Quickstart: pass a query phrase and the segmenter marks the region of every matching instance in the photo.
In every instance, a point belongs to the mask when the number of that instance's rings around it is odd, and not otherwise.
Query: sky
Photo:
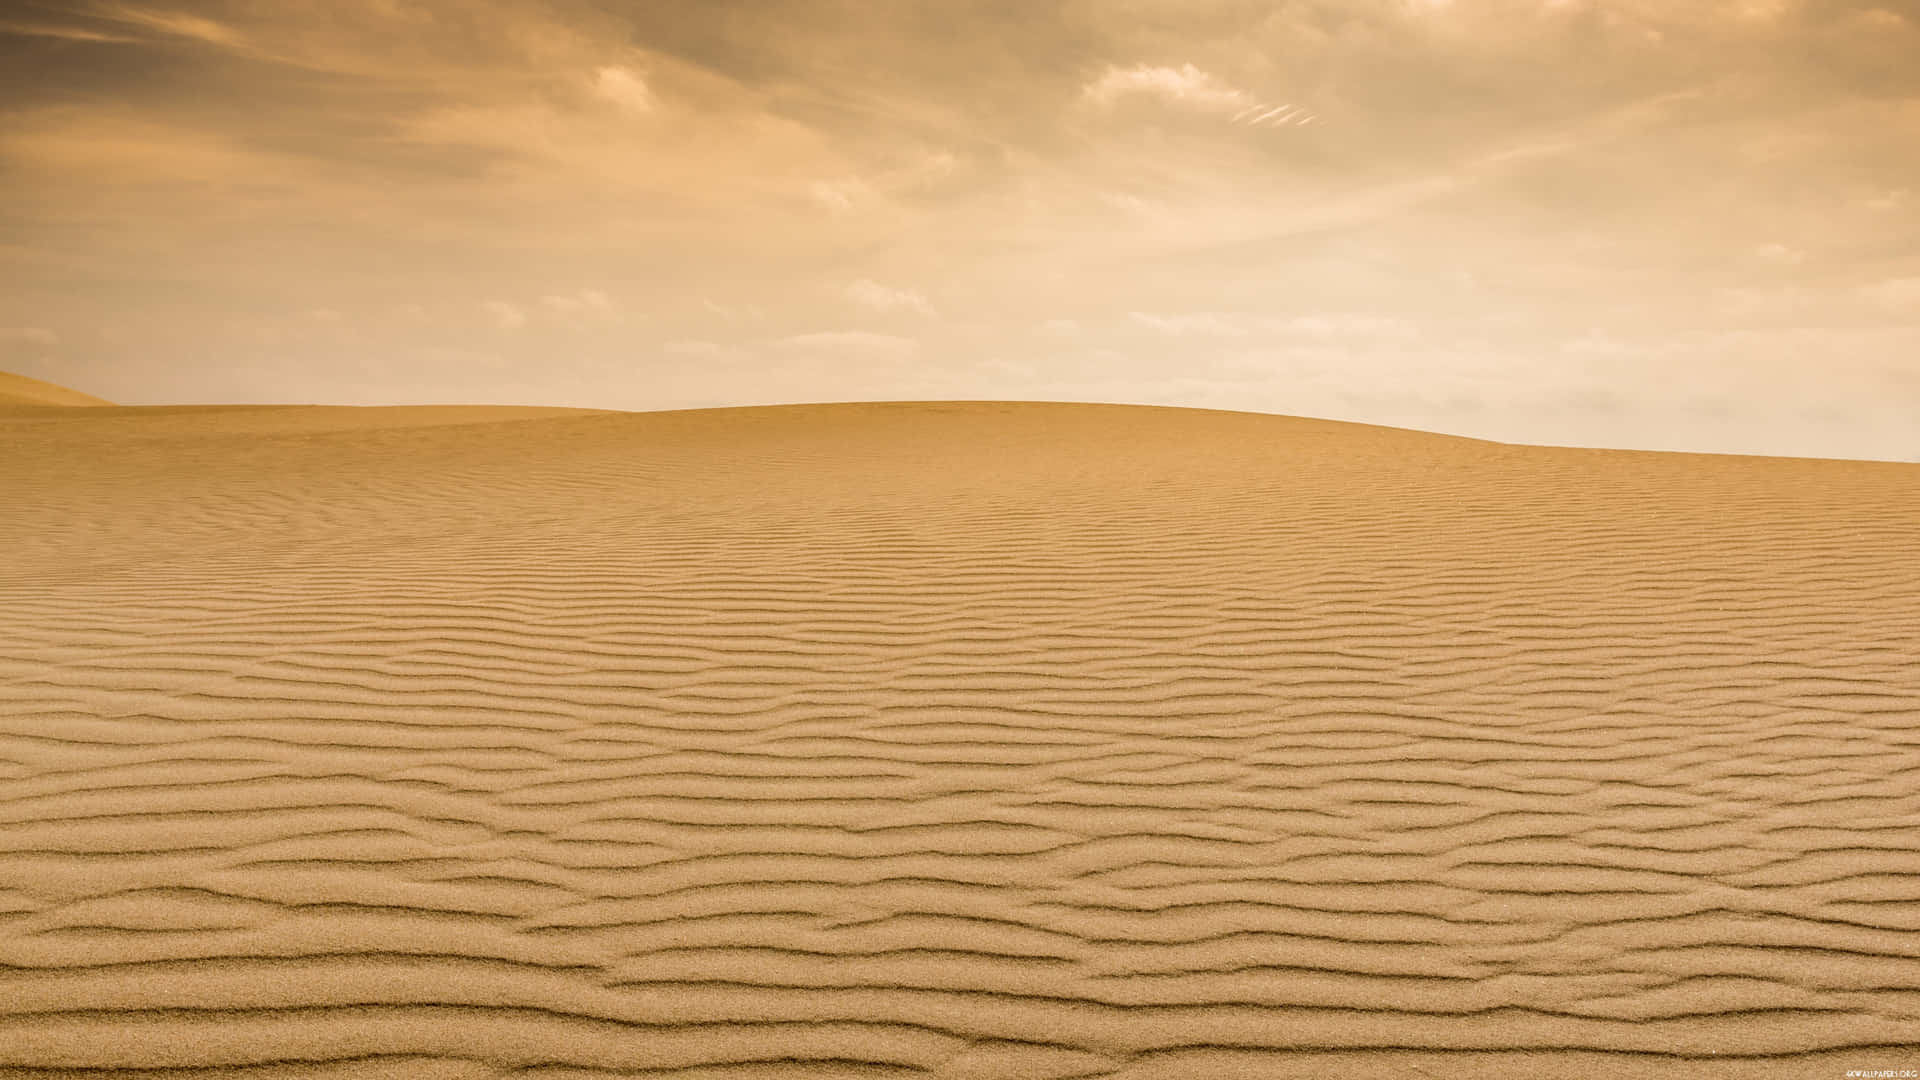
[[[1343,419],[1529,443],[1920,461],[1920,0],[736,0],[415,0],[12,1],[0,7],[0,367],[124,403],[495,403],[657,409],[844,400],[1017,399],[1184,405]]]

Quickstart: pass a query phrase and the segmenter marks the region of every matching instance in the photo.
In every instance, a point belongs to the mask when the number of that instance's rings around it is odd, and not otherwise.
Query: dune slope
[[[0,408],[28,406],[33,407],[66,406],[104,406],[112,404],[99,398],[50,383],[11,373],[0,372]]]
[[[611,415],[95,409],[0,418],[0,1076],[502,1076],[847,1077],[1818,1076],[1920,1061],[1920,466],[1531,448],[1347,424],[1196,410],[1005,403],[892,403]]]

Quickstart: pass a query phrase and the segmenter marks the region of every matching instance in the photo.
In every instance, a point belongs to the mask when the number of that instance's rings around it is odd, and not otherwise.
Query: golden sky
[[[490,402],[644,409],[851,399],[1001,398],[1190,405],[1349,419],[1527,442],[1920,460],[1920,3],[1915,0],[725,0],[386,0],[13,3],[0,8],[0,367],[124,402]]]

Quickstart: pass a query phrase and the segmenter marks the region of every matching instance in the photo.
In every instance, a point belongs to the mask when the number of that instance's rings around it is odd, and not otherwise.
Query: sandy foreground
[[[1017,403],[848,404],[630,414],[544,409],[58,407],[20,393],[0,409],[0,1076],[718,1078],[1821,1077],[1920,1064],[1920,465],[1528,448],[1336,422],[1199,410]]]

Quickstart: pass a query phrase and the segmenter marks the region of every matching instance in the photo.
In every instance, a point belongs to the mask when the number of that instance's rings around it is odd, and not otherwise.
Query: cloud
[[[981,360],[975,366],[976,370],[989,377],[1005,377],[1023,381],[1031,381],[1038,373],[1036,368],[1029,364],[1000,357],[990,357]]]
[[[105,43],[135,43],[142,39],[122,35],[112,34],[80,27],[45,24],[0,23],[0,34],[20,36],[46,37],[66,40]]]
[[[1252,127],[1302,126],[1318,121],[1318,116],[1300,104],[1265,102],[1190,63],[1175,67],[1139,65],[1127,68],[1109,66],[1103,74],[1082,87],[1081,100],[1109,109],[1130,97],[1146,97],[1191,110],[1230,116],[1232,123]]]
[[[1373,339],[1411,336],[1412,329],[1403,319],[1342,313],[1298,316],[1285,320],[1279,327],[1294,334],[1317,338]]]
[[[656,100],[646,80],[639,74],[625,66],[614,65],[601,67],[596,71],[594,81],[594,92],[601,98],[628,110],[642,113],[651,112],[656,106]]]
[[[765,311],[756,305],[725,305],[708,298],[701,303],[705,310],[730,322],[746,321],[759,322],[765,318]]]
[[[932,318],[935,312],[925,296],[917,291],[886,286],[867,278],[862,278],[851,283],[844,290],[846,296],[855,303],[875,311],[888,312],[899,310],[911,311]]]
[[[1126,68],[1111,65],[1098,78],[1084,85],[1082,96],[1085,100],[1103,106],[1111,106],[1129,96],[1147,96],[1198,109],[1218,112],[1240,110],[1256,103],[1244,92],[1225,83],[1213,75],[1188,63],[1178,67],[1138,65]]]
[[[893,160],[884,166],[873,168],[862,174],[814,181],[806,186],[807,199],[837,216],[842,216],[877,204],[884,197],[909,199],[951,187],[963,174],[963,160],[951,150],[935,147],[921,147],[911,151],[891,150],[887,156]]]
[[[1920,311],[1920,277],[1904,277],[1881,281],[1865,288],[1864,292],[1868,299],[1875,303],[1894,310]]]
[[[1289,103],[1274,105],[1259,103],[1240,110],[1233,115],[1232,122],[1252,127],[1303,126],[1317,122],[1318,116],[1303,107]]]
[[[661,352],[672,357],[690,360],[703,360],[716,362],[731,361],[741,361],[751,359],[753,355],[750,351],[737,346],[701,339],[678,339],[665,342],[660,346]]]
[[[1205,312],[1157,313],[1135,311],[1128,314],[1132,322],[1166,336],[1221,339],[1257,337],[1273,339],[1304,338],[1322,341],[1366,342],[1411,337],[1414,331],[1405,319],[1352,313],[1325,313],[1283,317]]]
[[[571,315],[592,313],[607,314],[613,312],[613,304],[605,292],[594,289],[583,289],[574,294],[551,294],[541,298],[542,305],[552,311],[565,315]]]
[[[834,214],[845,214],[855,209],[858,203],[871,195],[871,189],[863,182],[855,180],[827,181],[821,180],[810,184],[807,189],[808,198]]]
[[[129,208],[122,194],[139,193],[158,199],[171,184],[190,185],[204,196],[209,187],[295,180],[284,158],[244,145],[240,139],[127,109],[102,109],[70,104],[14,112],[0,128],[0,158],[34,177],[49,196],[60,190],[55,183],[90,192],[95,213]],[[309,172],[304,182],[312,185],[319,179]]]
[[[855,330],[818,332],[788,336],[772,342],[775,346],[784,350],[811,352],[836,351],[874,355],[879,354],[906,354],[919,350],[919,342],[911,338],[894,335]]]
[[[150,9],[127,5],[105,5],[95,9],[98,16],[162,33],[201,41],[206,43],[232,47],[242,45],[244,40],[240,33],[227,25],[205,17],[183,12]]]
[[[484,302],[481,306],[496,327],[509,330],[518,329],[526,325],[527,317],[524,311],[516,305],[504,301],[493,300]]]
[[[1805,316],[1817,298],[1811,290],[1795,285],[1759,287],[1724,287],[1716,289],[1710,294],[1709,309],[1723,316],[1738,319],[1765,320],[1771,318]]]
[[[58,336],[51,330],[38,327],[0,327],[0,342],[20,342],[50,346],[58,342]]]
[[[1129,313],[1129,318],[1136,323],[1168,336],[1229,337],[1243,337],[1248,333],[1247,329],[1231,319],[1209,313],[1157,314],[1135,311]]]

